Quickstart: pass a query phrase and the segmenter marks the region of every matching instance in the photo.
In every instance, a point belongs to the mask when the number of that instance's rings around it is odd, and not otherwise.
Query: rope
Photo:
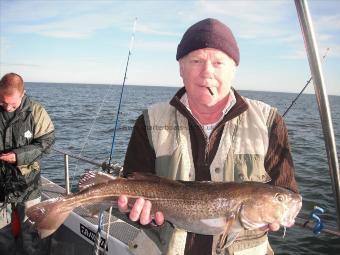
[[[110,227],[112,212],[112,207],[110,207],[108,214],[108,222],[106,232],[106,240],[105,244],[104,255],[106,255],[108,251],[108,241],[110,233]]]
[[[100,106],[92,122],[90,129],[88,133],[84,139],[85,140],[82,147],[80,152],[79,153],[78,155],[80,158],[88,142],[89,138],[96,123],[101,111],[108,96],[109,95],[111,94],[111,91],[113,91],[113,86],[110,86],[108,90],[107,88],[107,93],[105,93],[105,95],[102,101],[101,102]],[[78,166],[77,164],[76,167]],[[77,168],[76,169],[77,171]]]
[[[81,157],[87,144],[88,144],[89,138],[93,130],[98,118],[99,117],[105,102],[106,102],[108,96],[112,94],[114,87],[110,85],[106,92],[104,97],[99,106],[99,108],[91,124],[89,131],[84,139],[84,142],[78,155],[79,158]],[[76,175],[78,169],[79,161],[80,161],[79,159],[76,161],[76,165],[75,170],[72,175],[71,189],[73,186],[73,185]]]
[[[99,251],[100,245],[101,235],[103,220],[103,214],[101,213],[99,217],[97,233],[96,234],[95,241],[94,239],[93,253],[91,254],[96,255],[100,254],[99,253]]]

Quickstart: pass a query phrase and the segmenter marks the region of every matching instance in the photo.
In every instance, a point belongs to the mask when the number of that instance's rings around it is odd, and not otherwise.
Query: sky
[[[0,0],[0,75],[10,72],[20,73],[27,82],[40,82],[110,84],[122,84],[135,20],[137,18],[135,37],[127,73],[126,85],[183,86],[178,70],[178,63],[175,58],[177,46],[187,28],[198,21],[209,17],[218,19],[231,28],[237,40],[240,50],[240,64],[237,71],[234,83],[235,89],[288,92],[298,93],[303,87],[311,74],[294,1],[265,0],[261,1],[232,0],[205,1],[175,0],[165,1],[157,0],[123,1],[77,0],[73,1],[59,0],[27,0],[23,1],[7,0]],[[324,81],[328,94],[340,95],[340,0],[309,0],[308,4],[313,22],[320,58],[330,49],[322,65]],[[306,92],[312,94],[314,86],[310,85]]]

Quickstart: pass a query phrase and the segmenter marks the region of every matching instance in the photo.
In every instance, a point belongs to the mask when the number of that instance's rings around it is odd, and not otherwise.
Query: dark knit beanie
[[[235,61],[236,65],[239,65],[240,57],[238,46],[236,41],[230,28],[216,19],[209,18],[198,22],[191,26],[184,34],[177,48],[176,60],[178,60],[186,55],[191,52],[195,50],[206,48],[214,48],[222,51],[225,53]]]

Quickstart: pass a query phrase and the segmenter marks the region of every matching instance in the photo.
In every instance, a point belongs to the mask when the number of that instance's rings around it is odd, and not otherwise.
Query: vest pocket
[[[38,171],[40,170],[40,166],[38,162],[36,161],[35,160],[32,164],[28,165],[21,165],[16,167],[20,170],[20,171],[22,175],[26,175],[33,171]]]
[[[194,170],[191,166],[190,159],[184,155],[182,147],[178,146],[171,155],[164,155],[156,158],[155,167],[157,176],[167,177],[174,180],[183,180],[185,181],[194,180],[195,176]]]
[[[237,182],[252,181],[261,182],[265,183],[270,181],[271,179],[264,167],[264,159],[263,155],[253,154],[236,154],[238,155],[234,155],[234,181]]]

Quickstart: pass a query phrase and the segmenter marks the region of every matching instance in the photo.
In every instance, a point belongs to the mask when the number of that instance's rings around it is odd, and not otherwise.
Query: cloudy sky
[[[0,0],[0,75],[10,72],[21,73],[26,81],[43,82],[110,84],[122,84],[134,20],[138,19],[136,29],[134,46],[130,61],[127,84],[141,85],[182,86],[178,73],[178,64],[175,59],[176,47],[186,29],[195,22],[208,17],[214,17],[229,25],[237,38],[241,54],[241,61],[237,72],[234,86],[239,89],[299,92],[310,77],[310,72],[294,1],[285,0],[247,1],[175,1],[147,0],[134,1],[44,0],[30,0],[20,1]],[[340,95],[340,0],[312,0],[308,2],[315,29],[320,56],[324,55],[328,47],[328,55],[322,66],[324,78],[328,93]],[[313,91],[312,86],[307,92]]]

